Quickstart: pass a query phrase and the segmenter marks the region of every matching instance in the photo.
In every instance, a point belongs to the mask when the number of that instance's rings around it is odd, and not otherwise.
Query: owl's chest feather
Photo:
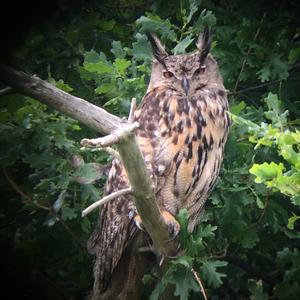
[[[207,177],[217,174],[220,166],[222,154],[227,135],[230,122],[227,112],[228,107],[226,98],[223,90],[209,91],[200,92],[191,97],[186,97],[171,90],[159,90],[157,89],[147,94],[141,107],[136,115],[136,119],[141,125],[137,133],[141,148],[152,172],[162,180],[158,179],[166,193],[165,198],[170,194],[174,194],[176,198],[181,199],[186,198],[192,191],[196,190],[200,178],[203,174]]]
[[[163,155],[173,157],[180,151],[181,151],[187,161],[192,160],[195,150],[199,144],[206,151],[211,151],[216,148],[220,148],[224,143],[224,139],[228,131],[230,121],[227,113],[228,107],[227,101],[222,91],[217,92],[197,93],[191,97],[187,97],[172,91],[168,90],[153,96],[149,102],[149,108],[141,112],[148,116],[144,117],[148,125],[144,128],[145,134],[155,140],[156,136],[159,140],[159,151],[164,153],[167,147],[168,152]]]

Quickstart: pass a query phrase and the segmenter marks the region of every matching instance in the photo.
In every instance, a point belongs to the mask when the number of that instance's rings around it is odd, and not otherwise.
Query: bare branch
[[[47,82],[42,80],[38,76],[30,75],[24,72],[16,70],[7,66],[0,66],[0,80],[15,89],[15,91],[38,100],[43,103],[81,122],[90,128],[102,133],[103,134],[110,134],[122,126],[126,126],[128,122],[115,116],[110,114],[103,109],[80,98],[71,95],[59,89]]]
[[[0,96],[5,96],[3,95],[11,94],[13,92],[13,88],[9,87],[7,87],[0,90]]]
[[[128,194],[132,194],[132,190],[131,188],[128,188],[121,190],[110,194],[95,202],[84,210],[82,212],[82,217],[84,217],[98,207],[104,204],[109,201],[113,200],[121,196],[127,195]]]
[[[133,122],[134,118],[134,113],[136,109],[136,98],[132,98],[131,102],[131,106],[129,115],[128,120],[129,122]]]

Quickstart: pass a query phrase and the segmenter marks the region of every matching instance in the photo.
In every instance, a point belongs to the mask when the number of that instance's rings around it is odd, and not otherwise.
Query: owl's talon
[[[134,218],[134,221],[136,225],[141,231],[145,231],[145,228],[143,224],[140,216],[138,215],[137,214]]]
[[[170,239],[166,240],[166,242],[169,242],[175,240],[178,235],[180,231],[180,226],[178,222],[176,220],[170,213],[166,211],[162,211],[162,216],[167,227],[168,231],[170,235]],[[136,225],[140,230],[145,231],[145,228],[142,222],[141,218],[138,214],[134,217],[134,221]]]
[[[180,226],[176,219],[174,218],[172,214],[171,214],[167,211],[162,211],[162,216],[166,225],[171,238],[165,242],[169,242],[175,240],[178,235],[180,231]]]

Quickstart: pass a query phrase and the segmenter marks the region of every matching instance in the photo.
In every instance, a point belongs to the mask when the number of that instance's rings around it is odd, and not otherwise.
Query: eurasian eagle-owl
[[[155,188],[156,200],[172,234],[176,235],[181,228],[174,217],[182,207],[188,210],[189,222],[188,229],[192,231],[198,220],[206,200],[213,188],[219,172],[230,124],[230,118],[228,112],[227,94],[217,64],[210,52],[210,37],[209,30],[205,29],[196,43],[197,51],[182,55],[172,55],[168,54],[157,37],[149,33],[148,38],[152,46],[154,59],[151,76],[147,91],[139,107],[135,112],[134,120],[140,124],[135,133]],[[127,195],[109,202],[100,209],[99,224],[90,238],[88,244],[89,251],[96,256],[94,274],[95,278],[94,287],[94,294],[96,299],[135,299],[137,294],[136,281],[141,281],[145,259],[137,248],[145,243],[146,235],[140,230],[141,224],[134,205],[132,197]],[[120,161],[114,160],[106,182],[105,195],[129,187],[128,180],[124,169]]]

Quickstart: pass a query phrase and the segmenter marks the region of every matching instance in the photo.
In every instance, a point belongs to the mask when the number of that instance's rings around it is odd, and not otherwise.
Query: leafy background
[[[181,211],[178,218],[182,225],[181,242],[184,255],[170,263],[168,270],[158,283],[149,275],[145,276],[145,295],[156,300],[168,285],[173,285],[175,295],[182,299],[200,299],[200,289],[191,268],[200,275],[209,299],[298,299],[300,292],[300,210],[300,106],[299,95],[300,73],[300,30],[298,1],[276,1],[270,6],[268,1],[228,1],[174,0],[171,5],[168,1],[107,0],[103,1],[81,1],[75,9],[70,9],[64,1],[49,22],[34,23],[13,53],[4,57],[18,67],[38,75],[65,91],[88,100],[120,116],[127,115],[131,98],[135,96],[139,102],[145,91],[150,72],[151,52],[144,32],[149,31],[156,33],[173,53],[178,54],[194,50],[194,41],[205,25],[211,26],[213,33],[212,53],[218,61],[229,96],[233,122],[220,179],[207,204],[201,223],[192,236],[186,232],[186,211]],[[7,292],[13,297],[48,299],[85,299],[92,287],[92,257],[86,253],[85,243],[96,222],[97,212],[86,218],[81,218],[81,211],[101,196],[107,166],[111,159],[104,153],[80,149],[79,141],[84,137],[95,137],[96,133],[71,119],[30,98],[11,92],[1,93],[0,112],[0,155],[2,196],[0,215],[1,282],[4,288],[3,293]]]

